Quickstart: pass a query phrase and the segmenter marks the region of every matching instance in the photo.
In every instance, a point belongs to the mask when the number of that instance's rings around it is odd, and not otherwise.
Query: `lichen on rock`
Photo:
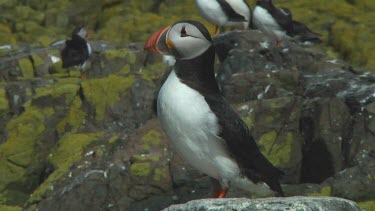
[[[9,102],[8,102],[5,89],[0,87],[0,117],[9,111]]]
[[[33,203],[42,199],[44,194],[49,190],[53,189],[53,183],[59,179],[62,176],[67,173],[71,165],[80,159],[85,148],[90,144],[98,141],[98,137],[102,135],[102,131],[97,133],[81,134],[76,134],[68,133],[63,136],[60,140],[58,145],[52,150],[47,160],[53,165],[55,169],[41,185],[33,192],[31,196],[28,200],[28,203]]]
[[[94,79],[88,80],[82,83],[82,86],[84,94],[89,103],[93,105],[95,109],[95,118],[98,120],[103,120],[107,107],[110,107],[120,100],[120,98],[132,84],[134,80],[134,76],[123,77],[115,75],[111,75],[104,78]]]

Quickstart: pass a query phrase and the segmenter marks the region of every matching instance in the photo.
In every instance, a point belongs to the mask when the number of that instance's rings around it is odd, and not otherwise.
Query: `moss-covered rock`
[[[371,211],[375,210],[375,200],[370,200],[372,201],[368,201],[358,202],[358,205],[365,211]]]
[[[78,97],[76,97],[73,101],[68,112],[67,112],[65,117],[58,123],[56,127],[57,131],[59,134],[63,134],[67,131],[74,133],[80,128],[80,126],[84,124],[86,119],[87,113],[82,110],[82,100]]]
[[[330,186],[325,186],[324,188],[323,186],[319,192],[316,192],[308,194],[310,196],[332,196],[332,191]]]
[[[0,210],[5,211],[22,211],[22,207],[10,206],[0,205]]]
[[[29,196],[28,191],[30,191],[38,185],[38,176],[33,173],[40,170],[42,164],[38,162],[39,152],[37,151],[40,138],[45,129],[45,119],[49,117],[53,112],[51,108],[41,109],[31,106],[26,108],[25,112],[18,117],[11,120],[8,124],[6,129],[7,137],[6,142],[0,145],[0,169],[3,169],[0,172],[0,201],[9,204],[18,204],[24,202]]]
[[[371,12],[375,10],[375,6],[374,1],[368,0],[361,1],[353,0],[345,0],[327,1],[323,0],[317,1],[309,1],[305,0],[297,1],[288,1],[284,0],[275,2],[276,5],[286,7],[292,10],[294,19],[301,21],[307,24],[312,30],[322,34],[323,38],[327,45],[332,46],[334,50],[338,52],[341,57],[353,64],[367,68],[369,70],[375,70],[375,64],[372,58],[374,58],[375,46],[375,35],[374,26],[375,13]]]
[[[299,121],[301,109],[301,100],[297,97],[280,97],[276,98],[258,101],[252,101],[238,105],[237,109],[245,122],[251,130],[253,136],[257,142],[261,151],[270,162],[286,172],[286,177],[291,182],[298,182],[302,159],[302,139],[299,133]]]
[[[125,94],[127,89],[131,86],[134,80],[134,76],[123,77],[115,75],[111,75],[105,78],[88,80],[82,83],[83,92],[89,103],[93,105],[95,109],[95,118],[98,120],[103,120],[107,107],[110,107],[120,100],[121,95]]]
[[[130,170],[132,175],[135,176],[140,177],[144,177],[149,175],[151,171],[151,167],[149,162],[142,162],[138,163],[135,163],[132,165]]]
[[[23,58],[19,60],[19,66],[23,74],[23,77],[27,78],[31,78],[34,77],[34,68],[32,62],[30,58]]]
[[[6,95],[6,91],[5,89],[0,87],[0,117],[9,111],[9,103]]]
[[[62,176],[67,173],[71,165],[78,161],[82,157],[82,153],[87,146],[92,143],[98,141],[99,136],[104,135],[100,131],[99,133],[85,134],[72,134],[68,133],[61,138],[58,145],[52,150],[50,155],[48,159],[50,163],[54,166],[55,170],[48,177],[32,194],[27,203],[32,203],[35,201],[39,201],[47,191],[53,189],[53,183],[59,179]]]

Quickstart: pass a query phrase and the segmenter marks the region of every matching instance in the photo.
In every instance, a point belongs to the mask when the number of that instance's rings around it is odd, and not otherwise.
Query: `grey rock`
[[[326,211],[362,211],[359,207],[355,202],[348,200],[339,198],[331,197],[290,197],[288,198],[275,198],[253,199],[236,198],[222,199],[207,199],[197,200],[191,201],[185,204],[173,205],[163,210],[166,211],[182,211],[186,210],[193,211],[224,211],[228,210],[247,211],[255,211],[259,210],[270,211],[286,211],[290,210],[303,211],[313,211],[317,210]]]

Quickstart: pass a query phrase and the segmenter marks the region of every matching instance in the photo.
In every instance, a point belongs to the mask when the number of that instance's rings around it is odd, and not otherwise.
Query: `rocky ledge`
[[[362,211],[356,203],[352,201],[339,198],[331,197],[290,197],[288,198],[275,198],[253,199],[238,198],[218,199],[206,199],[189,201],[188,203],[176,205],[173,205],[163,210],[166,211],[183,211],[187,210],[192,211],[225,211],[229,210],[244,211],[256,211],[260,210],[265,211],[286,211],[290,210],[307,211],[313,211],[317,210],[328,211]]]

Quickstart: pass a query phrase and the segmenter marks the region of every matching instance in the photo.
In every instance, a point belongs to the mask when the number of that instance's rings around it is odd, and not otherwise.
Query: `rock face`
[[[197,200],[191,201],[185,204],[173,205],[163,210],[166,211],[180,211],[184,210],[201,211],[224,211],[228,210],[249,211],[254,211],[258,210],[271,211],[275,210],[282,211],[292,210],[307,211],[321,210],[338,211],[359,211],[361,210],[355,202],[348,200],[338,198],[330,197],[291,197],[289,198],[282,198],[250,199],[237,198],[229,199],[209,199]]]
[[[42,2],[34,0],[11,0],[7,1],[0,1],[0,55],[4,54],[1,50],[11,44],[25,42],[31,42],[46,46],[57,39],[65,39],[77,25],[84,25],[95,33],[90,33],[91,39],[104,40],[110,40],[117,44],[125,44],[131,42],[144,41],[151,32],[168,25],[177,20],[190,19],[202,22],[213,32],[214,26],[206,22],[199,14],[194,4],[186,4],[186,0],[129,0],[125,1],[113,0],[89,1],[59,0],[53,0],[46,2]],[[374,0],[342,0],[317,2],[309,0],[301,0],[297,1],[273,1],[277,7],[286,7],[292,11],[294,19],[307,24],[312,30],[322,34],[327,51],[336,54],[353,64],[371,70],[375,68],[374,54],[375,40],[374,30],[375,4]],[[253,7],[255,2],[251,0],[245,0]]]
[[[107,42],[92,41],[94,53],[87,72],[88,80],[82,81],[78,79],[78,71],[72,70],[70,76],[61,67],[61,62],[56,62],[59,46],[35,49],[22,45],[10,49],[5,56],[0,57],[0,204],[23,207],[30,210],[144,210],[160,210],[172,204],[184,203],[193,199],[210,197],[211,188],[209,178],[193,169],[178,157],[168,145],[168,140],[155,117],[154,101],[162,76],[168,68],[162,64],[160,57],[147,56],[142,50],[142,44],[133,44],[116,48]],[[246,122],[265,156],[287,174],[283,179],[283,188],[287,196],[337,196],[357,201],[371,208],[374,199],[375,131],[375,75],[362,72],[341,61],[332,59],[319,49],[290,42],[286,43],[280,48],[265,45],[266,37],[258,31],[224,33],[213,40],[220,60],[217,66],[217,79],[226,98]],[[257,192],[251,193],[231,188],[228,197],[257,197]]]

